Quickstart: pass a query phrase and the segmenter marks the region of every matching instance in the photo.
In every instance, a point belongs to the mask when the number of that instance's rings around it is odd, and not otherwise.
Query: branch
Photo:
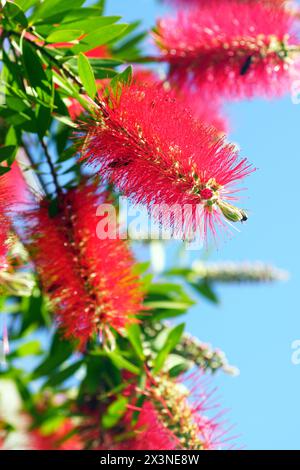
[[[48,165],[50,169],[51,175],[53,179],[53,182],[55,186],[57,195],[60,195],[62,191],[62,190],[59,184],[57,174],[47,147],[47,146],[42,138],[40,139],[40,143],[43,149]]]

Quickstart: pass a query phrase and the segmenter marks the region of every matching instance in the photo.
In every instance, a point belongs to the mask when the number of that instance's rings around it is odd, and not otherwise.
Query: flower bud
[[[234,206],[225,201],[219,200],[217,204],[225,218],[231,222],[239,222],[246,221],[248,217],[245,211]]]

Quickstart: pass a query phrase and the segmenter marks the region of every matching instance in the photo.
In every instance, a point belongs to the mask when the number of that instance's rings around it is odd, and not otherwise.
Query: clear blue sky
[[[296,339],[300,339],[300,324],[299,291],[300,270],[298,250],[300,225],[299,219],[298,192],[300,169],[299,133],[300,105],[293,105],[290,98],[270,101],[256,100],[229,105],[232,131],[230,137],[240,145],[242,152],[259,170],[249,178],[246,204],[251,217],[242,230],[211,256],[215,260],[261,260],[273,263],[290,271],[291,280],[287,283],[264,286],[224,287],[218,289],[222,302],[221,306],[213,307],[203,301],[186,317],[188,329],[203,340],[224,349],[232,363],[240,367],[241,373],[237,378],[218,376],[215,381],[219,385],[222,404],[231,410],[229,416],[231,422],[236,423],[236,431],[242,435],[241,442],[249,449],[300,449],[300,434],[299,430],[300,414],[300,367],[291,363],[291,343]],[[108,0],[106,14],[121,14],[128,21],[142,18],[146,27],[153,26],[155,18],[162,15],[168,9],[156,0]]]

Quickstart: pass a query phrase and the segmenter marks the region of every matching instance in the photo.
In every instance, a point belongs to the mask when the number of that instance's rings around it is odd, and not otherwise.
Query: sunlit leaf
[[[80,53],[78,57],[78,66],[79,76],[84,87],[88,95],[92,98],[94,98],[97,92],[97,88],[95,80],[93,71],[88,59],[84,54]]]

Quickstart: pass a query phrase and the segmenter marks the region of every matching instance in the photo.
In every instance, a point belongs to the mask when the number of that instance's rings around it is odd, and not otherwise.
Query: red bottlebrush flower
[[[232,199],[232,186],[252,171],[245,158],[239,162],[236,147],[217,138],[216,130],[208,128],[193,118],[190,112],[159,86],[133,86],[124,88],[119,98],[114,100],[110,108],[107,103],[104,116],[99,116],[99,123],[91,122],[87,130],[87,134],[82,147],[82,159],[86,159],[89,163],[99,167],[100,174],[108,178],[126,195],[131,196],[134,202],[145,204],[153,214],[153,204],[158,204],[158,208],[163,209],[167,204],[168,210],[174,206],[184,212],[186,208],[191,209],[198,214],[197,233],[205,237],[209,228],[215,234],[215,222],[222,224],[222,214],[231,221],[239,221],[246,220],[244,213],[227,202]],[[191,217],[186,214],[177,215],[170,225],[176,229],[193,230],[194,213]],[[210,189],[214,195],[209,199],[202,199],[200,192],[206,188]]]
[[[217,409],[218,405],[212,404],[211,399],[214,391],[207,392],[207,386],[202,379],[192,377],[193,383],[193,389],[189,390],[186,385],[178,381],[176,382],[165,375],[153,378],[151,376],[148,387],[148,393],[157,413],[157,417],[166,429],[171,430],[171,434],[172,438],[170,442],[176,449],[195,450],[214,450],[221,447],[224,434],[229,431],[224,429],[224,423],[220,422],[220,418],[224,413],[219,413],[214,417],[209,417],[208,414],[212,408]]]
[[[251,97],[256,94],[270,96],[279,95],[289,90],[298,64],[295,58],[294,45],[299,42],[293,32],[296,20],[292,13],[288,12],[283,6],[278,5],[274,6],[256,2],[241,2],[237,0],[211,0],[198,7],[187,10],[178,11],[176,18],[161,19],[158,23],[155,38],[158,45],[170,65],[170,79],[176,83],[191,83],[197,86],[202,93],[206,93],[210,98],[220,95],[225,97],[234,98]]]
[[[123,441],[117,447],[118,450],[177,450],[176,441],[171,430],[169,430],[160,422],[158,414],[151,402],[145,401],[140,411],[138,421],[133,432],[133,437]]]
[[[48,204],[44,201],[36,211],[26,217],[31,223],[29,229],[28,247],[39,274],[43,288],[52,301],[58,322],[67,338],[78,339],[82,348],[93,333],[105,332],[109,326],[121,332],[125,325],[136,321],[134,317],[142,308],[142,294],[138,278],[133,272],[134,259],[124,240],[118,239],[117,228],[114,220],[108,220],[109,238],[99,240],[96,230],[100,220],[96,213],[99,204],[105,203],[105,198],[96,194],[94,185],[87,185],[73,190],[61,197],[59,213],[53,217],[49,217]]]
[[[9,231],[11,223],[11,219],[18,210],[20,204],[22,204],[25,200],[25,183],[17,163],[16,162],[12,164],[10,171],[0,177],[0,269],[6,266],[6,257],[8,249],[8,241]]]
[[[6,244],[8,236],[7,226],[8,224],[6,218],[2,216],[0,219],[0,269],[4,268],[6,264],[7,244]]]
[[[230,431],[224,425],[222,418],[224,413],[220,412],[216,416],[211,416],[212,410],[220,407],[212,399],[214,391],[207,391],[207,386],[202,378],[196,381],[197,385],[197,394],[195,394],[195,378],[193,378],[194,384],[194,390],[190,391],[183,383],[177,382],[164,375],[150,379],[145,392],[147,397],[141,408],[128,405],[129,410],[121,424],[124,428],[124,434],[133,435],[114,445],[113,434],[108,442],[110,448],[121,450],[213,450],[225,447],[225,440],[224,435]],[[139,411],[138,420],[131,432],[132,410]]]

